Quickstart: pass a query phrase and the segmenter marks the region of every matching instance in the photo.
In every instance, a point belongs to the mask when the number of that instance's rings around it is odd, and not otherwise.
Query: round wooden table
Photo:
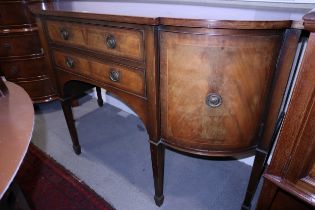
[[[31,139],[34,123],[34,111],[33,104],[30,98],[26,92],[20,87],[10,82],[5,82],[9,92],[7,95],[0,97],[0,200],[12,182],[20,166],[26,153]]]

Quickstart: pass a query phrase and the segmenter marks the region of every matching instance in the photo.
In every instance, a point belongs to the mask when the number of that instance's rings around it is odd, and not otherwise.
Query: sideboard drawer
[[[51,81],[46,77],[47,78],[43,78],[36,80],[22,81],[14,82],[24,88],[25,90],[30,96],[34,102],[38,101],[42,101],[46,99],[48,102],[50,97],[55,95],[54,90],[53,90],[51,85],[46,85],[49,84],[50,84]]]
[[[73,73],[78,74],[85,77],[96,81],[105,83],[110,86],[134,93],[141,96],[145,96],[145,82],[144,71],[136,69],[127,68],[127,67],[111,63],[108,63],[77,54],[61,52],[62,51],[54,50],[53,53],[55,65]]]
[[[30,23],[34,23],[36,21],[35,20],[29,11],[27,7],[28,5],[26,1],[4,1],[0,2],[0,26],[9,25],[15,26],[19,25],[24,26]]]
[[[281,34],[260,32],[252,35],[248,34],[218,35],[220,31],[216,35],[163,32],[160,33],[161,47],[160,55],[161,63],[160,71],[161,113],[162,136],[167,143],[186,149],[193,148],[201,150],[223,151],[233,149],[244,150],[252,148],[256,145],[259,130],[262,118],[275,68],[282,38]]]
[[[22,56],[40,54],[41,52],[41,47],[39,39],[37,33],[29,33],[31,34],[16,35],[4,36],[0,36],[1,43],[0,46],[0,57],[1,57]]]
[[[27,79],[33,78],[37,78],[42,76],[45,75],[46,65],[43,55],[39,57],[30,58],[22,59],[13,59],[1,62],[0,64],[0,68],[4,74],[4,75],[8,80],[13,81],[24,79],[29,78]]]
[[[140,61],[144,60],[144,52],[143,34],[141,30],[119,28],[96,25],[84,24],[73,23],[67,22],[47,21],[47,25],[49,37],[53,42],[65,44],[72,46],[83,48],[100,52],[115,56],[117,56]]]

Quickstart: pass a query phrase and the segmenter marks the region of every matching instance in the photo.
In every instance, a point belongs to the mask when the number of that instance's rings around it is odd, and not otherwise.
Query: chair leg
[[[164,198],[163,192],[164,172],[165,150],[164,145],[160,143],[160,144],[157,145],[153,143],[150,143],[151,157],[152,165],[154,180],[155,194],[154,199],[157,206],[161,206],[163,204]]]
[[[103,101],[101,92],[101,88],[100,87],[96,87],[97,96],[97,100],[99,107],[102,107],[103,105]]]
[[[67,99],[62,99],[60,100],[66,121],[70,134],[73,145],[73,149],[74,151],[77,155],[81,154],[81,146],[80,146],[74,120],[72,111],[71,106],[71,98],[65,98]]]

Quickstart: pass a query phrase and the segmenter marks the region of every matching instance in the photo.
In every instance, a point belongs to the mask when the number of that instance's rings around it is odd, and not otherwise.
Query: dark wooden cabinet
[[[314,127],[315,123],[315,109],[314,105],[315,99],[315,62],[314,58],[315,54],[315,31],[313,26],[315,13],[311,13],[305,16],[305,29],[311,32],[304,55],[301,61],[301,67],[299,71],[287,112],[285,116],[273,157],[271,162],[264,175],[265,181],[260,197],[257,209],[262,210],[275,210],[286,209],[290,210],[301,209],[315,209],[315,131]]]
[[[55,82],[72,139],[74,151],[80,155],[81,150],[69,101],[78,92],[85,86],[94,85],[104,88],[117,96],[137,113],[146,127],[149,135],[155,190],[155,203],[160,206],[163,202],[164,154],[166,146],[178,150],[199,155],[228,157],[242,155],[256,155],[255,162],[242,209],[248,209],[262,173],[273,134],[285,89],[301,33],[299,29],[292,27],[292,21],[287,19],[289,13],[275,20],[267,18],[269,13],[278,12],[261,10],[263,19],[256,18],[252,15],[256,10],[249,9],[220,8],[220,15],[217,7],[203,7],[183,6],[189,14],[179,11],[176,5],[130,4],[86,1],[75,2],[67,1],[54,4],[35,5],[30,8],[37,16],[37,22],[40,28],[40,35],[44,51],[49,53],[50,62],[49,71]],[[229,20],[231,13],[241,14],[234,20]],[[88,6],[90,12],[82,12]]]
[[[22,86],[30,96],[35,104],[36,103],[47,102],[56,99],[57,96],[47,72],[47,63],[45,60],[45,56],[41,46],[38,34],[38,29],[35,22],[35,19],[28,9],[28,4],[39,2],[41,1],[0,1],[0,72],[4,75],[6,79]]]

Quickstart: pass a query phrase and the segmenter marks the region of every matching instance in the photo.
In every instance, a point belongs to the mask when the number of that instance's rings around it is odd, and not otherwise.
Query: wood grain
[[[280,188],[296,197],[300,200],[299,204],[301,209],[306,207],[310,209],[315,207],[314,197],[315,193],[315,178],[314,174],[315,160],[314,154],[315,150],[315,132],[313,128],[315,121],[315,78],[314,74],[315,64],[313,57],[315,52],[315,34],[311,33],[295,86],[294,87],[288,110],[283,123],[271,163],[264,176],[274,185]],[[263,186],[262,195],[259,201],[259,209],[269,209],[265,204],[273,203],[277,196],[269,197],[265,195],[268,191],[267,186]]]
[[[35,20],[33,16],[28,10],[28,2],[26,1],[1,1],[0,4],[0,28],[6,28],[11,26],[15,26],[19,25],[19,27],[26,27],[27,25],[31,25],[35,23]]]
[[[40,71],[37,70],[40,69],[45,69],[46,65],[43,54],[38,56],[39,57],[31,57],[16,59],[7,60],[0,63],[0,68],[3,72],[7,79],[14,81],[25,80],[33,78],[33,79],[42,77],[46,76]]]
[[[124,57],[133,59],[143,61],[143,32],[138,30],[132,29],[126,29],[111,27],[82,24],[65,22],[47,21],[47,27],[49,36],[52,41],[57,42],[67,45],[99,51],[108,54],[116,56]],[[111,35],[116,41],[116,46],[112,49],[108,47],[106,43],[106,38]],[[60,34],[61,30],[67,30],[69,34],[69,40],[64,40]]]
[[[102,62],[94,59],[83,57],[85,56],[71,53],[64,53],[60,51],[53,51],[54,61],[57,66],[77,74],[106,83],[114,87],[129,91],[136,94],[141,96],[145,96],[145,91],[144,72],[139,70],[133,70],[117,64]],[[110,79],[110,71],[117,71],[119,74],[119,81],[115,82]],[[67,57],[73,59],[74,63],[74,68],[67,67],[66,61]]]
[[[0,37],[1,38],[0,55],[0,59],[4,57],[15,57],[19,56],[36,55],[41,54],[41,48],[37,33],[27,33],[25,34],[20,34],[16,35],[4,36]]]
[[[161,129],[163,141],[178,147],[191,148],[209,151],[225,151],[233,149],[250,148],[257,144],[257,135],[261,121],[261,117],[266,101],[276,63],[282,36],[277,33],[263,36],[255,35],[250,36],[244,35],[219,35],[213,36],[205,34],[198,35],[181,33],[161,32],[160,36],[161,44],[160,58],[161,62],[160,72],[161,80]],[[212,108],[206,105],[205,101],[208,93],[216,93],[222,96],[222,105],[216,108]]]

